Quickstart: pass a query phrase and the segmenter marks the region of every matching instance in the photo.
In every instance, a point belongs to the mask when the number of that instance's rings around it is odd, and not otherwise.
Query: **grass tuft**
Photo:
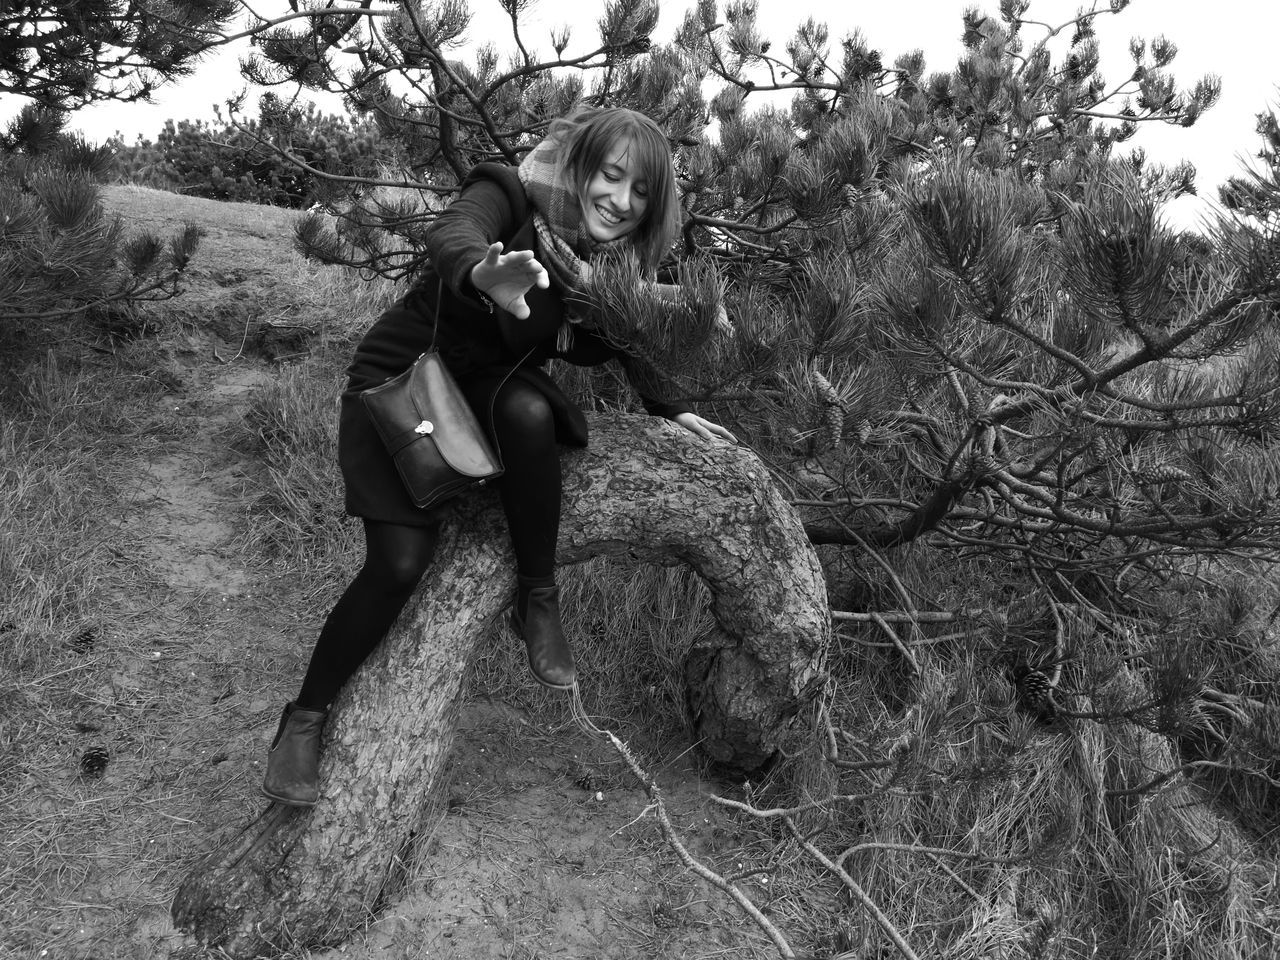
[[[341,479],[336,460],[337,396],[342,382],[330,362],[323,358],[285,366],[277,377],[256,390],[250,400],[242,442],[263,467],[252,509],[258,520],[246,528],[243,546],[247,551],[277,560],[285,557],[321,575],[335,575],[334,564],[350,564],[354,539],[359,536],[358,523],[342,512]]]

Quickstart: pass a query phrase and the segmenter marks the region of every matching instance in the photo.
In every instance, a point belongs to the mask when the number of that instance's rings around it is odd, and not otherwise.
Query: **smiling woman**
[[[650,414],[667,417],[705,442],[735,441],[729,431],[694,414],[642,359],[622,351],[577,313],[593,257],[606,253],[632,254],[642,269],[634,283],[664,307],[668,296],[652,282],[658,263],[678,232],[679,216],[670,149],[665,134],[650,118],[633,110],[584,108],[557,122],[517,168],[482,162],[463,182],[459,196],[436,220],[425,240],[431,264],[413,289],[378,320],[357,348],[342,401],[338,446],[349,513],[364,520],[367,553],[364,565],[326,619],[296,700],[287,705],[269,755],[264,794],[283,805],[310,806],[319,800],[318,750],[329,703],[381,640],[433,560],[444,514],[441,507],[419,508],[407,494],[384,440],[373,427],[360,395],[403,372],[425,351],[437,348],[499,452],[505,471],[496,483],[515,555],[517,582],[510,625],[523,640],[534,679],[556,690],[576,687],[576,665],[561,623],[555,570],[562,492],[558,444],[587,447],[587,419],[542,367],[553,357],[583,367],[618,361]]]

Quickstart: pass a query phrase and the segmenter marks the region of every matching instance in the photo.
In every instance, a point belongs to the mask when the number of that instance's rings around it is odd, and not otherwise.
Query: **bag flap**
[[[445,461],[454,469],[465,476],[482,477],[492,475],[501,468],[488,439],[450,374],[436,353],[427,353],[417,362],[411,384],[413,402],[420,419],[430,421],[432,425],[431,437]]]
[[[408,440],[415,436],[413,429],[421,420],[411,395],[409,382],[413,374],[413,367],[379,385],[362,391],[359,396],[369,413],[370,418],[383,441],[393,453]]]

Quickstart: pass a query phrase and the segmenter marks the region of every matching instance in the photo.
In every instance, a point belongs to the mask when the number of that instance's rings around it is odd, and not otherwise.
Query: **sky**
[[[1122,14],[1097,20],[1103,74],[1111,83],[1120,80],[1132,63],[1127,50],[1130,37],[1167,36],[1180,49],[1171,69],[1181,88],[1188,88],[1207,72],[1223,78],[1221,101],[1189,130],[1145,123],[1130,144],[1145,150],[1152,161],[1170,164],[1186,159],[1197,167],[1200,197],[1180,199],[1168,213],[1178,226],[1191,226],[1208,213],[1218,184],[1239,171],[1260,143],[1254,131],[1255,115],[1280,103],[1280,57],[1275,56],[1275,38],[1280,36],[1280,4],[1273,0],[1135,0]],[[924,50],[928,72],[953,66],[961,51],[961,14],[970,5],[995,15],[999,0],[806,0],[758,0],[760,32],[780,49],[807,16],[828,23],[833,45],[857,28],[889,63],[898,54],[916,48]],[[153,140],[166,119],[212,119],[212,106],[242,87],[234,51],[205,62],[195,75],[157,93],[154,104],[106,104],[92,106],[74,115],[69,125],[100,141],[119,131],[130,141],[137,133]],[[550,55],[549,31],[569,23],[576,33],[566,54],[587,48],[604,0],[535,0],[524,18],[524,37]],[[497,0],[470,0],[473,16],[470,37],[493,40],[502,53],[513,47],[500,41],[508,22]],[[1028,17],[1057,25],[1091,0],[1033,0]],[[656,40],[668,38],[693,1],[663,0]],[[1029,24],[1024,35],[1032,41],[1043,34]],[[320,105],[327,110],[340,110],[336,102]]]

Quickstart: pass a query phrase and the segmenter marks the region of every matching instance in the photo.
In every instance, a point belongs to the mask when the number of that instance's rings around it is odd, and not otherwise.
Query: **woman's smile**
[[[616,214],[602,206],[597,204],[595,209],[598,213],[606,222],[614,224],[620,223],[624,218]]]

